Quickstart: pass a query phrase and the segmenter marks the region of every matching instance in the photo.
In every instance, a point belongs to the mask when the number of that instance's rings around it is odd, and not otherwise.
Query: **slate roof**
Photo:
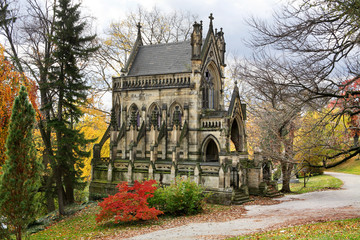
[[[191,72],[191,46],[190,41],[185,41],[183,42],[140,46],[133,62],[130,69],[129,68],[128,76],[137,76],[146,75],[161,74],[180,73]]]

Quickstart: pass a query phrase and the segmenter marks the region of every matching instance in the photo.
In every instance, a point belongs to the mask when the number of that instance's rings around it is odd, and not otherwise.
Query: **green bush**
[[[149,205],[164,212],[166,214],[174,215],[195,214],[202,211],[203,207],[207,194],[203,193],[204,189],[200,186],[195,183],[189,180],[184,180],[177,178],[175,182],[168,186],[163,187],[159,187],[154,193],[154,197],[149,199],[148,198]]]
[[[281,175],[281,167],[279,166],[275,171],[273,174],[273,180],[277,180],[276,181],[280,179]]]

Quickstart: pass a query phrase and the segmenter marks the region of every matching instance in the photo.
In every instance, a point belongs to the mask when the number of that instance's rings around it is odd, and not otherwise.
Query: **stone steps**
[[[268,189],[265,195],[265,197],[272,197],[270,198],[282,196],[284,195],[281,193],[272,186],[270,185],[268,185]]]
[[[251,201],[248,194],[243,193],[242,191],[236,190],[235,189],[235,194],[232,199],[231,204],[234,205],[240,205],[247,202]]]

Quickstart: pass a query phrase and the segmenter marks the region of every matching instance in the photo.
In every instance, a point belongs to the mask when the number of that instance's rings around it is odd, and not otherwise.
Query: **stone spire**
[[[224,29],[220,28],[220,31],[215,33],[216,35],[216,40],[217,46],[220,52],[221,64],[223,65],[225,64],[225,60],[226,44],[224,39],[224,35],[223,30]]]
[[[214,18],[212,13],[211,12],[209,17],[210,21],[209,26],[209,31],[211,29],[212,31],[213,27],[213,22]]]
[[[141,27],[142,27],[140,23],[141,22],[138,22],[137,26],[137,30],[138,29],[136,42],[141,46],[143,45],[141,34]]]
[[[139,21],[137,25],[137,27],[138,31],[136,40],[132,48],[130,55],[128,59],[125,56],[125,65],[121,70],[121,72],[125,74],[126,73],[128,72],[132,64],[140,46],[143,46],[143,43],[141,33],[141,25]]]
[[[193,25],[193,32],[191,36],[192,55],[192,59],[200,59],[201,55],[202,37],[202,22],[200,23],[195,22]]]

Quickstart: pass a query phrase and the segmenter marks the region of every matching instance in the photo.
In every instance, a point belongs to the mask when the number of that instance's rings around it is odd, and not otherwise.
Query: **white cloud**
[[[274,8],[278,7],[286,0],[194,0],[108,0],[84,0],[82,4],[90,14],[97,18],[96,23],[98,34],[102,34],[104,29],[108,27],[111,22],[120,20],[125,17],[127,12],[136,10],[139,5],[146,9],[150,10],[155,6],[164,11],[171,11],[178,10],[189,11],[194,14],[198,15],[200,20],[203,20],[205,32],[207,28],[209,20],[208,17],[211,12],[214,16],[214,27],[218,28],[223,27],[227,44],[228,52],[231,51],[245,54],[247,50],[244,47],[242,40],[249,37],[249,29],[244,20],[252,16],[263,18],[270,18]]]

